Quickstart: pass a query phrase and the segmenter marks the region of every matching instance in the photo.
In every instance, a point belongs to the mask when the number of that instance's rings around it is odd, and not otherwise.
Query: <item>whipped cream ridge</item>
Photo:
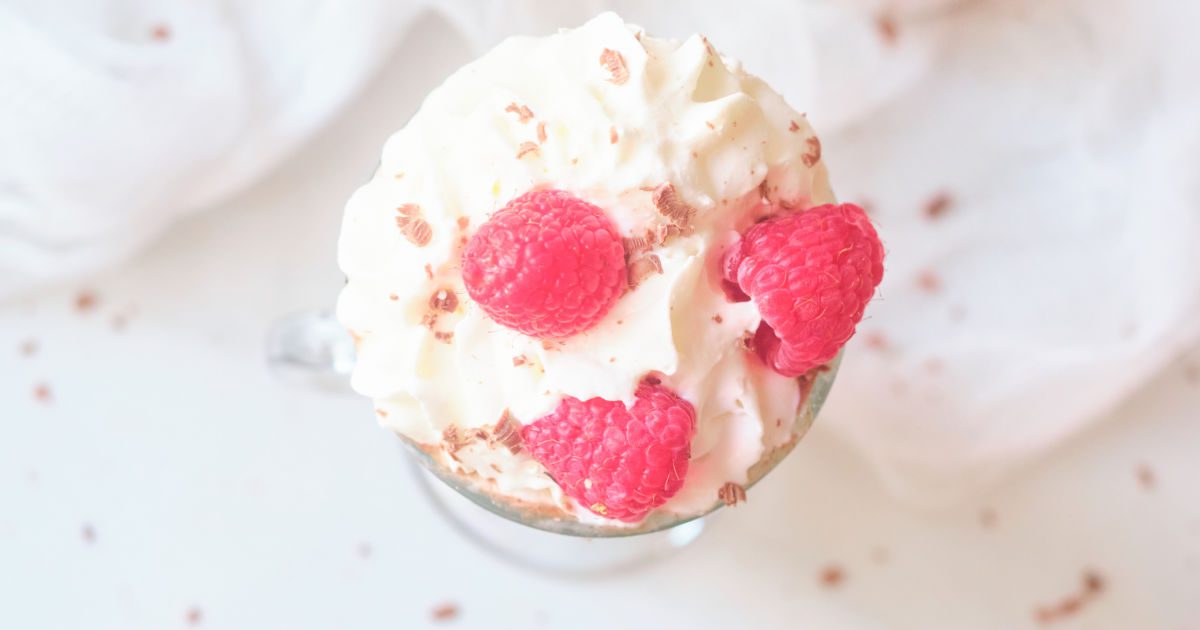
[[[650,371],[696,408],[697,428],[684,487],[658,510],[689,515],[711,508],[725,483],[745,484],[749,468],[768,452],[791,441],[801,394],[796,381],[777,374],[739,344],[761,321],[753,302],[728,303],[720,286],[720,259],[737,234],[765,213],[766,203],[801,208],[834,202],[813,130],[779,95],[697,35],[682,42],[650,37],[608,12],[578,28],[539,38],[513,37],[452,75],[430,94],[410,122],[386,142],[378,171],[348,201],[339,246],[339,264],[349,279],[338,301],[338,317],[359,341],[353,388],[373,399],[381,424],[420,444],[450,468],[479,480],[500,495],[608,524],[567,498],[536,460],[495,438],[497,423],[529,423],[551,411],[563,396],[632,401],[638,381]],[[560,342],[544,343],[495,324],[466,296],[459,261],[467,239],[491,214],[513,198],[538,187],[563,189],[604,209],[624,236],[636,237],[671,225],[660,209],[662,191],[669,183],[680,201],[695,209],[688,228],[643,253],[657,257],[662,273],[651,268],[595,328]]]

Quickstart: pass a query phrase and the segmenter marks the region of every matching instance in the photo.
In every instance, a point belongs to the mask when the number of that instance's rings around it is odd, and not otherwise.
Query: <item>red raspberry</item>
[[[851,204],[821,206],[804,211],[777,215],[748,229],[740,242],[727,252],[723,267],[727,296],[738,302],[738,291],[753,299],[762,317],[754,342],[755,350],[764,361],[779,373],[789,377],[798,376],[831,360],[852,335],[883,274],[883,248],[873,227],[862,209]]]
[[[584,401],[571,397],[564,398],[553,412],[523,427],[522,438],[531,455],[542,464],[565,492],[593,512],[607,518],[636,522],[672,496],[681,488],[688,469],[691,441],[695,428],[695,413],[692,405],[664,386],[644,383],[637,388],[635,405],[630,410],[621,402],[595,398]]]
[[[535,338],[565,338],[588,329],[599,322],[625,290],[627,277],[624,250],[616,227],[600,208],[559,190],[535,190],[518,197],[493,214],[469,240],[462,257],[463,278],[468,294],[494,321]]]

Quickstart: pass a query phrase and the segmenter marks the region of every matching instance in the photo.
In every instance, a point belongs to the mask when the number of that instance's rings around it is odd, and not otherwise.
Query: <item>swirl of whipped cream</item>
[[[540,38],[514,37],[456,72],[430,94],[412,120],[387,141],[377,173],[348,201],[339,244],[339,262],[348,279],[338,303],[338,318],[358,339],[359,357],[352,381],[357,391],[373,399],[381,424],[416,442],[453,469],[481,480],[500,495],[560,509],[581,518],[598,519],[572,503],[529,455],[505,447],[502,433],[550,412],[563,396],[599,397],[631,403],[638,380],[651,371],[696,407],[697,417],[691,467],[682,490],[660,510],[691,514],[711,507],[724,483],[745,484],[748,470],[765,453],[790,441],[801,394],[795,381],[774,373],[740,345],[761,320],[752,302],[729,303],[718,278],[722,253],[771,204],[802,208],[833,201],[816,138],[807,121],[770,88],[696,35],[682,42],[650,37],[608,12],[575,29]],[[628,240],[635,285],[596,327],[563,342],[543,343],[495,324],[468,298],[461,279],[460,255],[472,231],[512,198],[537,187],[564,189],[604,209]]]

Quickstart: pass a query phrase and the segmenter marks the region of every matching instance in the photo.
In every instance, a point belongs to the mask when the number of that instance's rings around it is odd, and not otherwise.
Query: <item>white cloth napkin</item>
[[[1194,174],[1200,166],[1200,103],[1187,25],[1197,23],[1195,3],[1125,0],[954,0],[719,1],[375,0],[154,1],[150,0],[8,0],[0,11],[0,297],[41,282],[106,266],[134,253],[176,218],[219,202],[265,173],[355,96],[423,12],[438,12],[481,52],[509,33],[544,33],[610,8],[657,34],[681,36],[701,31],[805,110],[823,137],[836,188],[846,201],[870,201],[890,252],[884,286],[850,352],[821,425],[839,432],[866,454],[898,496],[929,503],[963,496],[1076,431],[1148,378],[1200,325],[1200,191]],[[938,220],[925,219],[923,205],[943,191],[952,201]]]

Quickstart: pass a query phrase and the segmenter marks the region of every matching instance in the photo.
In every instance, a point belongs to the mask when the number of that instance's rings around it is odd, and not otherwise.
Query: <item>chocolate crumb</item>
[[[453,291],[446,289],[440,289],[431,296],[429,303],[430,307],[435,311],[448,312],[452,312],[458,307],[458,299],[456,295]]]
[[[745,331],[736,342],[738,347],[744,350],[753,350],[754,346],[754,333],[750,331]]]
[[[523,355],[519,355],[512,358],[512,363],[514,367],[523,365],[527,363],[527,358]]]
[[[40,383],[33,388],[33,396],[36,401],[43,404],[50,404],[53,399],[53,394],[48,384],[44,383]]]
[[[618,133],[615,127],[610,127],[609,136],[610,144],[616,144],[619,139]]]
[[[710,130],[715,130],[715,125],[711,122],[710,121],[706,121],[705,123]]]
[[[881,332],[877,331],[869,331],[862,337],[867,348],[878,351],[884,351],[890,349],[890,343],[886,336]]]
[[[19,354],[24,357],[32,357],[39,351],[39,345],[37,341],[33,339],[28,339],[21,343],[19,347]]]
[[[931,221],[939,219],[947,213],[952,207],[955,200],[947,193],[942,192],[935,195],[928,200],[924,207],[924,216]]]
[[[518,147],[516,158],[521,159],[526,155],[533,153],[538,153],[539,149],[537,144],[533,142],[523,142]]]
[[[434,279],[434,273],[431,264],[427,264],[424,266],[424,270],[428,279]]]
[[[1085,592],[1090,593],[1097,594],[1103,591],[1105,586],[1104,578],[1098,573],[1090,569],[1084,571],[1083,582]]]
[[[795,133],[799,131],[800,127],[798,123],[794,120],[790,120],[789,123],[788,131]]]
[[[468,227],[470,222],[470,218],[466,216],[460,216],[456,221],[458,228],[465,231]]]
[[[820,140],[815,135],[806,139],[807,152],[801,156],[802,161],[805,166],[810,168],[820,161],[822,153]]]
[[[621,85],[627,82],[629,78],[629,73],[622,55],[617,51],[605,48],[600,56],[600,63],[610,74],[609,81],[616,85]]]
[[[387,297],[392,301],[398,301],[399,297],[396,293],[392,293]]]
[[[150,37],[156,41],[165,42],[171,38],[171,30],[166,24],[158,24],[153,27],[150,32]]]
[[[842,568],[836,565],[831,564],[823,568],[819,575],[819,581],[822,586],[830,589],[839,587],[845,581],[845,574]]]
[[[924,270],[917,276],[917,286],[923,291],[929,293],[935,293],[941,290],[942,284],[940,277],[934,272],[930,270]]]
[[[88,544],[93,544],[96,539],[96,533],[92,525],[85,523],[81,529],[81,537],[83,541]]]
[[[745,502],[747,499],[744,487],[738,484],[731,482],[726,482],[718,491],[718,499],[723,502],[725,506],[731,507],[735,506],[740,502]]]
[[[1189,363],[1184,365],[1183,372],[1184,379],[1189,383],[1194,384],[1200,384],[1200,363]]]
[[[1153,491],[1156,485],[1156,475],[1154,470],[1146,463],[1139,463],[1135,470],[1136,479],[1141,489],[1148,492]]]
[[[187,624],[192,626],[199,625],[203,619],[203,611],[199,608],[194,606],[189,608],[185,615],[185,620]]]
[[[544,143],[547,141],[548,137],[546,130],[546,126],[545,122],[539,122],[537,129],[537,138],[539,143]]]
[[[887,45],[892,46],[897,42],[898,36],[898,27],[895,18],[888,14],[882,14],[877,17],[875,21],[876,30],[883,42]]]
[[[98,297],[93,291],[84,289],[78,292],[75,298],[74,306],[77,312],[84,313],[92,311],[96,306],[98,302]]]
[[[724,321],[721,315],[717,314],[712,317],[712,319],[715,323],[720,324]]]
[[[375,413],[378,417],[382,418],[386,418],[388,416],[388,412],[386,410],[382,409],[374,409]]]
[[[517,105],[514,101],[506,107],[504,112],[515,113],[518,117],[519,122],[523,124],[534,118],[533,112],[526,105]]]
[[[452,343],[454,333],[452,332],[435,331],[434,334],[435,339],[444,343],[448,344]]]

